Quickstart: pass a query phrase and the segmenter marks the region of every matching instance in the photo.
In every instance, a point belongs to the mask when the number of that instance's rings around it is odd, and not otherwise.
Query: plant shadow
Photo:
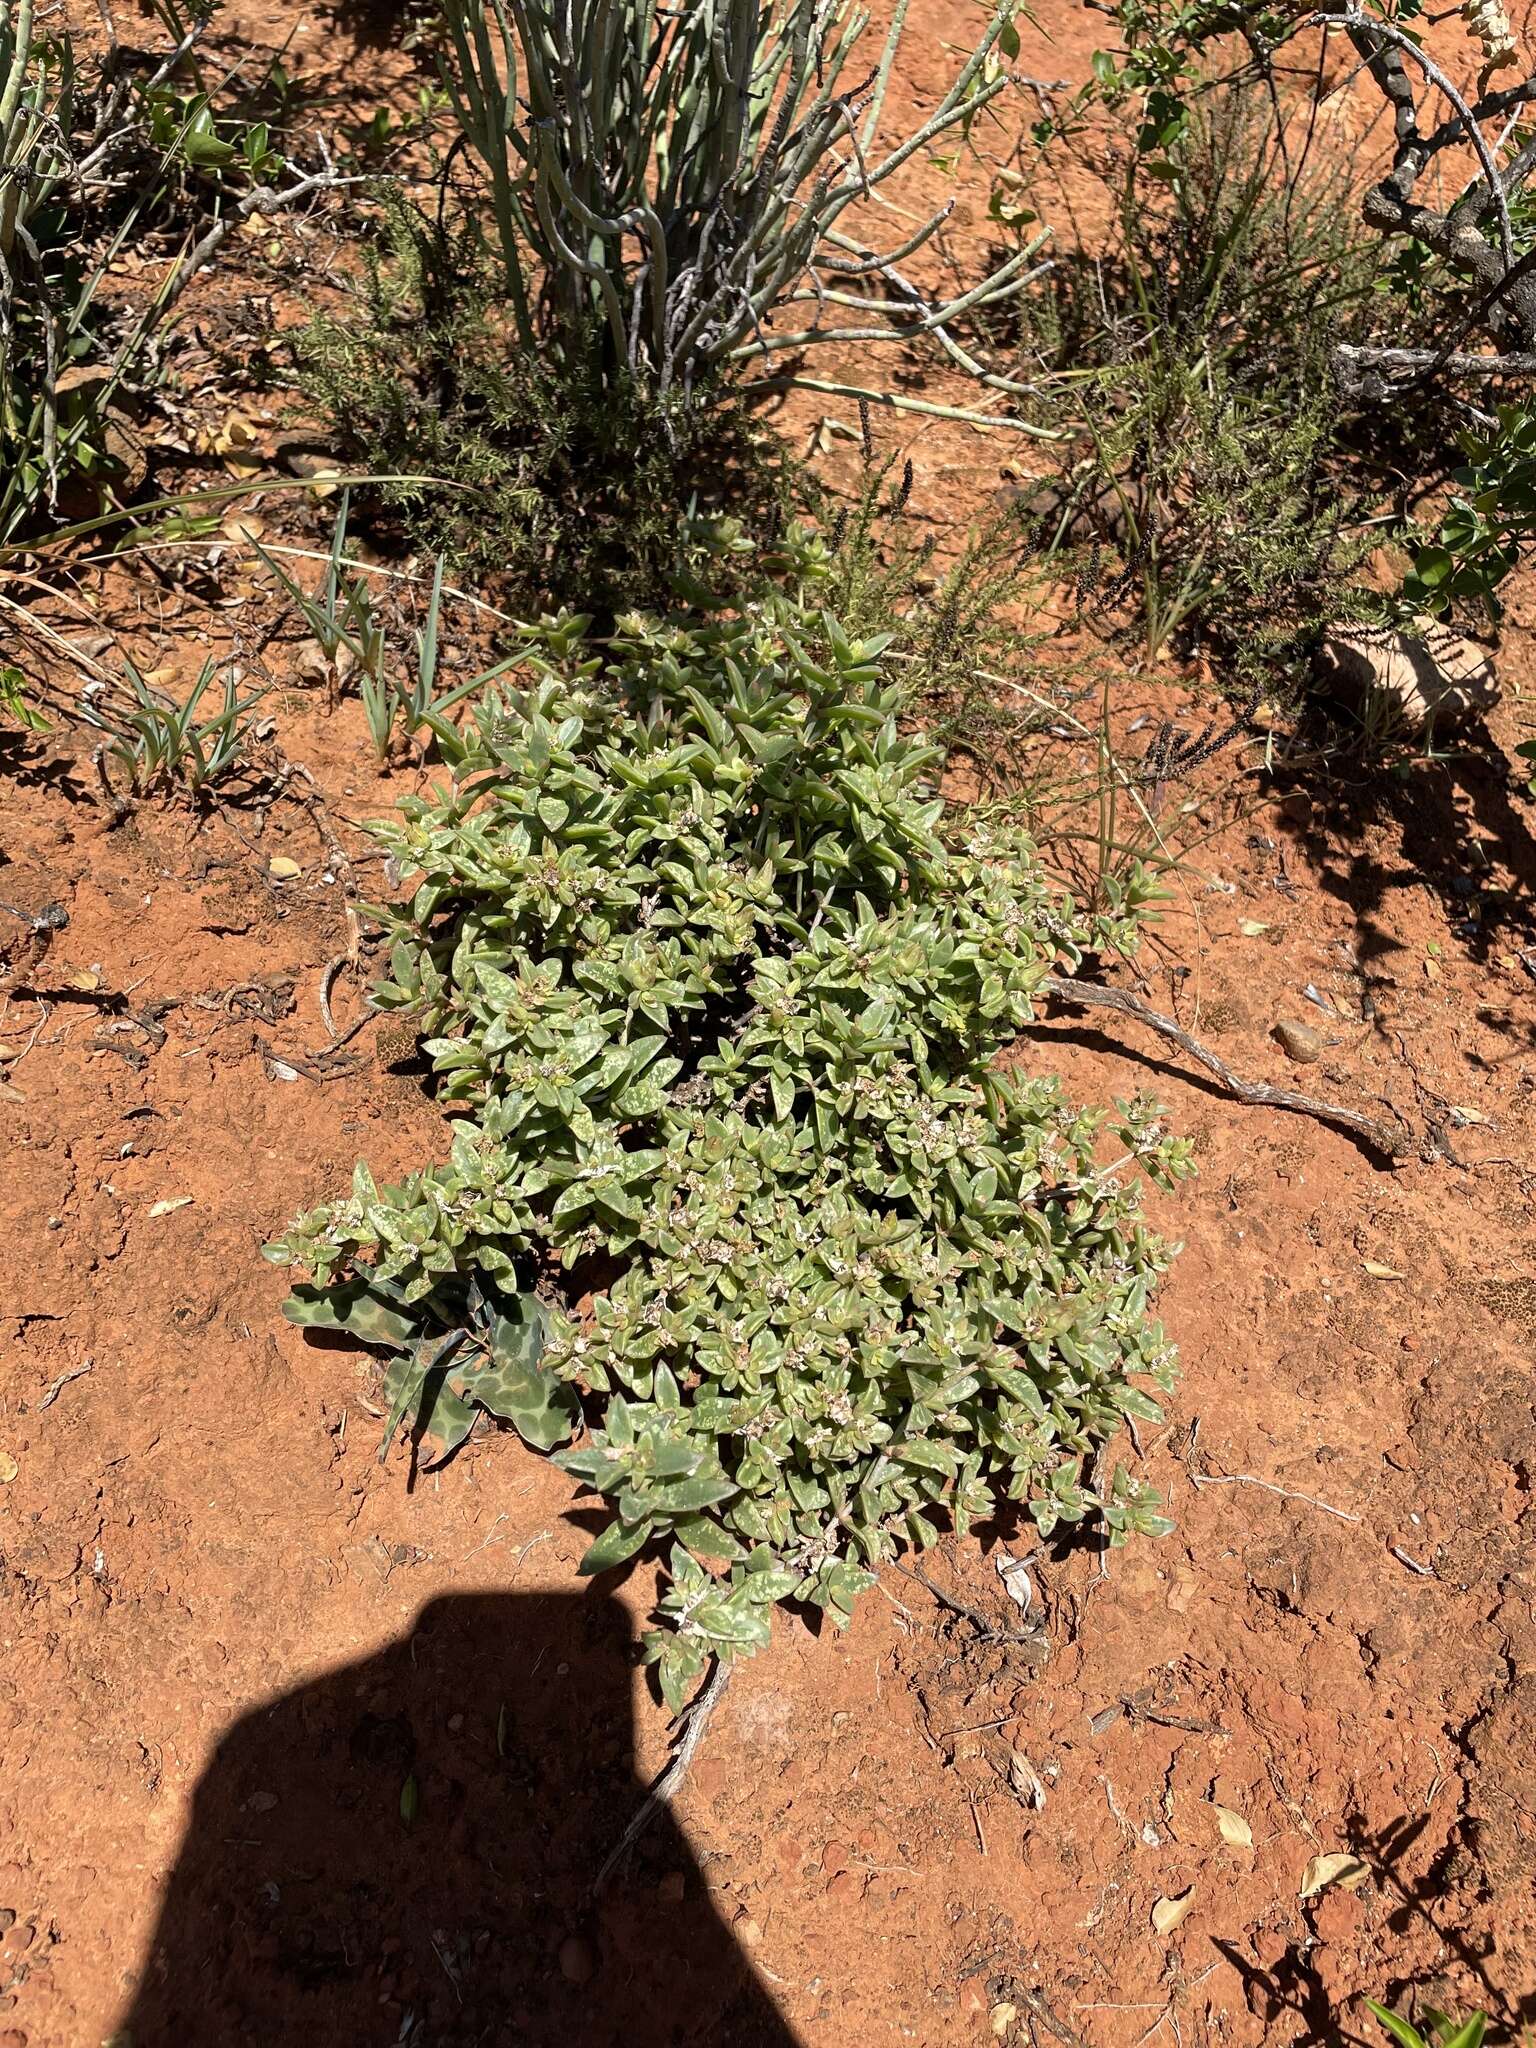
[[[433,1599],[402,1637],[245,1715],[223,1739],[203,1776],[136,1991],[116,2038],[142,2048],[258,2042],[265,2048],[381,2048],[401,2042],[456,2048],[505,2043],[531,2048],[671,2048],[725,2040],[744,2048],[787,2048],[793,2037],[712,1904],[685,1837],[664,1811],[600,1896],[592,1881],[644,1794],[633,1767],[633,1644],[625,1608],[606,1596],[472,1594]]]
[[[1524,955],[1536,945],[1536,822],[1501,749],[1480,721],[1458,736],[1456,752],[1401,761],[1382,772],[1369,768],[1348,782],[1330,766],[1318,777],[1296,772],[1277,775],[1277,787],[1309,798],[1313,812],[1297,836],[1323,891],[1347,909],[1355,924],[1355,959],[1366,980],[1418,972],[1422,962],[1404,957],[1403,943],[1390,930],[1393,898],[1425,888],[1437,898],[1455,939],[1473,961],[1484,967],[1500,952]],[[1529,1031],[1511,1020],[1508,1029],[1525,1046],[1531,1042]],[[1501,867],[1511,879],[1507,887],[1496,881]]]

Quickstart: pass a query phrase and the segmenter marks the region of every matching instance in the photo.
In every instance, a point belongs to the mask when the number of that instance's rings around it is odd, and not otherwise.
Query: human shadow
[[[624,1608],[592,1594],[444,1596],[425,1606],[404,1638],[246,1714],[223,1739],[204,1775],[120,2039],[142,2048],[259,2043],[265,2048],[484,2048],[515,2043],[520,2048],[673,2048],[728,2041],[736,2048],[790,2048],[794,2040],[712,1904],[683,1835],[663,1812],[602,1895],[592,1881],[644,1793],[633,1772],[633,1646]]]

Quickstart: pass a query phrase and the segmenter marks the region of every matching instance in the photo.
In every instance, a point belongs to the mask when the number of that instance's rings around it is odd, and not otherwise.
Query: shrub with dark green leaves
[[[742,616],[675,625],[631,616],[599,647],[580,618],[549,622],[529,649],[526,685],[488,698],[461,747],[451,791],[409,803],[377,835],[417,885],[389,919],[392,967],[375,1000],[420,1018],[442,1097],[459,1118],[448,1161],[386,1188],[359,1166],[351,1197],[304,1216],[268,1255],[309,1269],[289,1314],[393,1348],[391,1430],[410,1413],[451,1448],[485,1407],[543,1448],[585,1431],[557,1460],[613,1510],[582,1566],[593,1573],[664,1542],[672,1574],[647,1650],[674,1705],[712,1654],[729,1659],[766,1643],[775,1602],[810,1602],[841,1623],[881,1559],[1020,1502],[1042,1530],[1100,1515],[1112,1541],[1163,1527],[1153,1497],[1122,1471],[1095,1493],[1096,1451],[1170,1383],[1174,1357],[1147,1305],[1169,1253],[1139,1222],[1136,1167],[1167,1183],[1188,1169],[1147,1103],[1077,1109],[1052,1078],[997,1058],[1030,1016],[1044,978],[1103,942],[1132,943],[1134,915],[1098,930],[1051,886],[1021,831],[977,825],[934,793],[930,747],[899,729],[900,691],[881,676],[882,639],[851,643],[833,618],[775,598]]]

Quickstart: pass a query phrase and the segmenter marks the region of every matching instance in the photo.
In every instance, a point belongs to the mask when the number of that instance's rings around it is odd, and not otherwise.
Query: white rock
[[[1413,634],[1366,626],[1338,626],[1325,637],[1317,653],[1318,681],[1357,703],[1369,724],[1412,735],[1452,729],[1497,704],[1499,694],[1492,657],[1466,637],[1430,618],[1417,618]]]

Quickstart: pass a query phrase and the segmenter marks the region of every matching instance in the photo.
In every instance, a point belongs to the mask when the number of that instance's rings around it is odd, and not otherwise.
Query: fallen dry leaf
[[[220,428],[213,435],[211,441],[212,452],[222,457],[228,469],[239,478],[259,472],[265,465],[262,457],[253,451],[257,436],[256,427],[238,411],[231,411]]]
[[[1009,1781],[1011,1789],[1022,1802],[1036,1811],[1043,1810],[1046,1803],[1046,1788],[1025,1754],[1017,1749],[1010,1752],[1009,1767]]]
[[[1362,1262],[1364,1272],[1371,1277],[1379,1279],[1399,1280],[1405,1277],[1401,1271],[1379,1262],[1368,1259]]]
[[[1242,1815],[1227,1807],[1211,1802],[1222,1839],[1230,1846],[1247,1849],[1253,1849],[1253,1838],[1250,1825]]]
[[[1152,1908],[1151,1919],[1154,1930],[1160,1935],[1171,1933],[1183,1920],[1192,1908],[1196,1888],[1192,1885],[1180,1894],[1172,1896],[1164,1895],[1157,1900]]]
[[[0,1451],[0,1483],[11,1483],[18,1475],[19,1467],[14,1459],[7,1453]]]
[[[989,2015],[992,2034],[1001,2041],[1018,2020],[1018,2008],[1010,2002],[1005,2001],[994,2005]]]
[[[1244,936],[1253,937],[1261,935],[1271,929],[1268,923],[1251,919],[1241,919],[1239,923],[1239,930]]]
[[[286,856],[276,856],[269,861],[269,874],[273,879],[280,880],[298,878],[302,872],[301,864]]]
[[[151,1218],[159,1217],[177,1210],[190,1204],[194,1199],[191,1195],[160,1200],[151,1205],[148,1213]]]
[[[1358,1887],[1369,1874],[1368,1866],[1350,1852],[1332,1852],[1312,1857],[1307,1864],[1302,1876],[1299,1897],[1304,1900],[1315,1896],[1333,1885],[1352,1890]]]
[[[92,992],[100,988],[100,976],[92,970],[78,969],[70,972],[66,978],[70,986],[84,992]]]
[[[252,511],[241,511],[228,513],[221,524],[221,532],[225,538],[233,542],[250,544],[262,539],[266,531],[266,522]]]
[[[1034,1600],[1034,1589],[1026,1561],[1000,1552],[996,1560],[996,1569],[1008,1596],[1020,1609],[1023,1615],[1028,1616]]]

